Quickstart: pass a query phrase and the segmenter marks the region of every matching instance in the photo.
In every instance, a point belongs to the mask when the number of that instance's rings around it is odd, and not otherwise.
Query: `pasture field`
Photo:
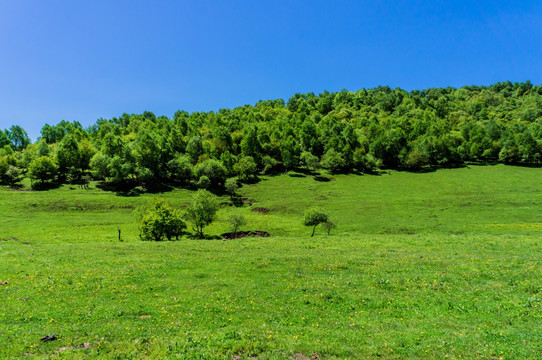
[[[380,175],[327,175],[323,177],[295,174],[266,177],[256,184],[244,185],[239,191],[248,201],[242,208],[229,205],[229,196],[223,196],[217,221],[204,230],[212,239],[200,240],[185,237],[178,242],[140,242],[133,210],[156,195],[126,197],[91,186],[90,191],[69,185],[43,192],[0,188],[0,359],[78,359],[85,358],[116,359],[402,359],[425,358],[448,359],[542,359],[542,169],[498,165],[447,169],[426,173],[391,172]],[[242,213],[248,220],[243,230],[266,230],[272,237],[222,241],[218,235],[229,230],[225,220],[231,212]],[[322,206],[339,225],[329,236],[321,227],[311,239],[311,230],[301,224],[304,210],[310,206]],[[182,209],[189,203],[193,191],[176,189],[159,195]],[[56,333],[57,341],[41,342],[39,338]],[[268,213],[250,211],[255,207],[267,208]]]

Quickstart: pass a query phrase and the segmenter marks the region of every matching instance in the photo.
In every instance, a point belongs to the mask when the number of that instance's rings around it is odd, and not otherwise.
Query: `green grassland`
[[[125,198],[92,185],[90,191],[68,185],[44,192],[0,188],[0,337],[0,358],[201,359],[215,358],[304,359],[410,359],[414,358],[463,359],[542,359],[542,212],[542,170],[500,165],[445,169],[427,173],[390,172],[379,175],[330,175],[325,179],[303,174],[263,177],[259,183],[243,186],[239,191],[253,206],[231,207],[228,196],[222,196],[218,219],[205,232],[216,239],[198,240],[185,237],[178,242],[140,242],[133,210],[156,196],[151,194]],[[218,235],[229,230],[226,220],[231,212],[242,213],[248,220],[243,230],[266,230],[272,237],[222,241]],[[322,206],[339,225],[329,236],[319,227],[314,238],[310,238],[311,229],[301,224],[304,210],[310,206]],[[194,192],[182,188],[159,194],[179,208],[186,207]],[[43,343],[39,338],[55,333],[59,340]],[[255,206],[270,209],[268,214],[251,211]],[[117,239],[120,228],[123,242]]]

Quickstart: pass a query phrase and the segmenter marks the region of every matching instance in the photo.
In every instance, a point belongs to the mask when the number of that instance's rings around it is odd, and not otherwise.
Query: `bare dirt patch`
[[[258,212],[266,214],[269,212],[269,209],[261,207],[254,207],[256,208],[252,208],[251,211]]]
[[[41,338],[40,340],[43,342],[54,341],[58,339],[56,335],[57,334],[51,334],[53,335],[48,335]]]
[[[232,232],[220,234],[224,240],[238,239],[251,236],[254,237],[268,237],[271,235],[267,232],[265,231],[237,231],[239,232],[232,233]]]

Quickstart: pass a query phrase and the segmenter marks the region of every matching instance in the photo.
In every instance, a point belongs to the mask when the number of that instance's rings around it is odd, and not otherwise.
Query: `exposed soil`
[[[58,339],[55,334],[51,335],[48,335],[44,337],[43,336],[40,340],[43,342],[53,341]]]
[[[239,231],[234,233],[230,232],[231,233],[225,233],[221,234],[222,238],[226,240],[243,238],[246,237],[250,236],[257,237],[269,237],[270,235],[268,232],[264,231]]]
[[[265,213],[265,214],[269,212],[269,209],[261,207],[254,207],[256,208],[252,208],[251,211],[263,213]]]

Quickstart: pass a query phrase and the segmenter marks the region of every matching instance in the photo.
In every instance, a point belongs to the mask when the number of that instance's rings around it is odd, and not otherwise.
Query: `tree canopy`
[[[322,167],[332,172],[369,172],[379,168],[417,170],[424,168],[457,166],[469,162],[486,162],[538,166],[542,165],[542,87],[527,83],[502,82],[487,86],[467,86],[460,88],[433,88],[408,92],[399,88],[381,87],[351,91],[296,94],[287,100],[263,100],[252,106],[248,105],[214,112],[175,112],[173,119],[148,112],[141,114],[126,114],[109,119],[98,119],[95,124],[85,129],[79,123],[62,121],[56,125],[43,125],[40,143],[31,145],[25,130],[16,125],[0,132],[0,156],[13,155],[16,161],[13,165],[26,172],[33,160],[46,155],[58,166],[59,181],[64,181],[72,175],[91,171],[95,178],[111,182],[138,182],[144,185],[153,181],[173,180],[183,183],[196,182],[206,176],[211,187],[224,187],[226,177],[238,176],[242,180],[252,179],[261,173],[304,168],[310,171]]]

